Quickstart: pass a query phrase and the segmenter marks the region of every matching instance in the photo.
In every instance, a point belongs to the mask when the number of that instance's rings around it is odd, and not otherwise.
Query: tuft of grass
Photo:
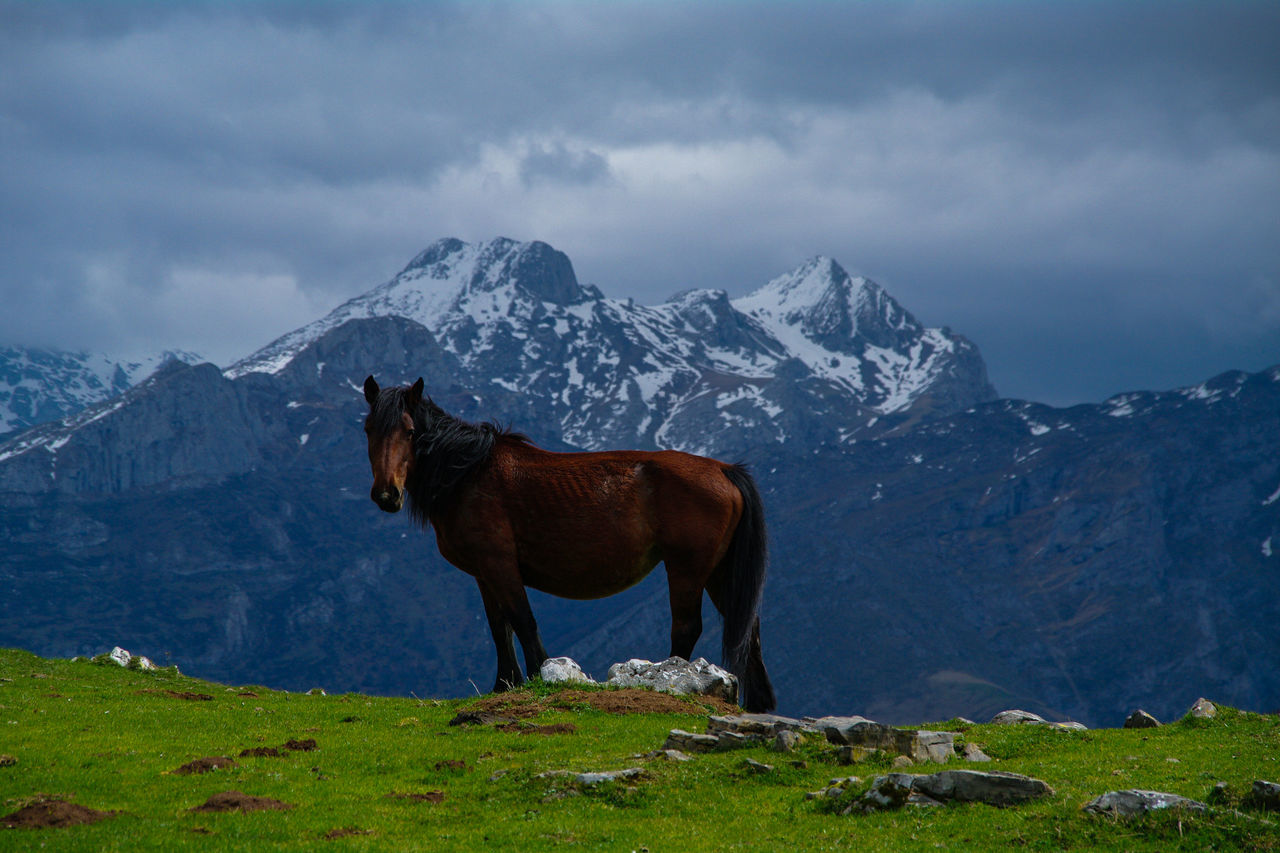
[[[1001,809],[976,804],[840,816],[840,810],[890,767],[887,757],[842,767],[833,747],[811,736],[793,753],[777,754],[764,745],[672,763],[643,756],[661,747],[670,728],[702,731],[710,708],[692,701],[664,713],[619,714],[598,710],[582,697],[608,688],[537,683],[504,696],[448,700],[287,693],[259,686],[227,686],[182,675],[172,668],[144,672],[0,650],[0,753],[16,760],[0,768],[0,816],[41,800],[60,799],[116,815],[97,823],[49,829],[0,829],[0,849],[136,850],[239,849],[308,850],[331,843],[347,849],[460,850],[482,849],[881,850],[987,849],[1008,846],[1045,850],[1280,850],[1280,815],[1249,811],[1244,798],[1255,779],[1280,780],[1280,718],[1223,708],[1213,720],[1186,719],[1157,729],[1068,732],[1030,726],[946,725],[996,759],[988,764],[946,764],[1021,773],[1045,780],[1056,794],[1033,804]],[[1207,814],[1164,813],[1126,822],[1090,817],[1080,808],[1099,793],[1142,787],[1213,802]],[[292,809],[223,813],[193,812],[212,795],[226,790],[283,801]],[[601,771],[643,766],[643,778],[585,788],[549,771]],[[528,726],[451,725],[451,719],[482,704],[494,714],[519,707]],[[804,798],[834,777],[862,777],[839,802]],[[205,773],[175,774],[184,764],[213,756],[233,757],[235,764]],[[774,767],[770,773],[748,765],[747,757]],[[909,768],[909,772],[935,772],[938,764]]]

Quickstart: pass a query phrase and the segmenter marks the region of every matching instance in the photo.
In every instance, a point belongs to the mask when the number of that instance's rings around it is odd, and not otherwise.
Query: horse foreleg
[[[513,638],[513,629],[502,612],[495,597],[482,582],[478,582],[486,615],[497,652],[497,673],[493,692],[501,692],[520,685],[524,680],[516,657]]]
[[[484,585],[488,587],[496,608],[508,626],[508,631],[513,630],[523,649],[526,671],[530,678],[538,676],[543,663],[549,656],[544,646],[528,600],[527,593],[518,572],[513,569],[509,571],[489,571]],[[514,666],[514,651],[511,651],[511,660]],[[508,647],[511,642],[508,635]]]

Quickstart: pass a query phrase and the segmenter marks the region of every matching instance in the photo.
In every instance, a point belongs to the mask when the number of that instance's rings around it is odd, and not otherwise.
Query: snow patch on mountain
[[[193,364],[204,360],[192,352],[170,350],[137,360],[121,360],[102,353],[74,352],[34,348],[0,347],[0,436],[66,417],[87,407],[115,397],[152,375],[159,367],[172,360]]]

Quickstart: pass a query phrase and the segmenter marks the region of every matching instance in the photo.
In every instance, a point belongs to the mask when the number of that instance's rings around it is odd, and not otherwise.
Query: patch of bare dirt
[[[434,769],[438,771],[444,769],[466,769],[466,764],[464,760],[460,759],[445,759],[435,763]]]
[[[550,710],[570,709],[576,706],[587,705],[597,710],[617,714],[662,713],[705,714],[734,714],[742,712],[737,705],[715,697],[703,696],[684,696],[635,688],[599,691],[565,690],[544,698],[536,698],[527,693],[510,693],[482,698],[472,706],[472,710],[458,715],[473,713],[507,716],[513,718],[525,718]]]
[[[255,747],[253,748],[246,748],[239,753],[239,757],[283,757],[284,754],[277,747]]]
[[[211,756],[194,760],[173,770],[173,774],[183,775],[201,774],[229,767],[233,767],[237,764],[234,759],[224,756]]]
[[[577,729],[574,723],[561,723],[542,725],[518,721],[497,726],[497,730],[505,732],[513,732],[521,734],[531,734],[550,735],[576,733]]]
[[[334,840],[347,837],[363,835],[370,835],[374,834],[374,830],[368,829],[360,829],[353,827],[344,827],[330,830],[323,836],[327,840]]]
[[[259,694],[255,692],[246,690],[245,691],[241,691],[236,694],[237,696],[241,697],[258,698]]]
[[[444,792],[439,790],[422,793],[392,793],[387,795],[388,798],[395,799],[407,799],[419,802],[427,802],[435,804],[443,802],[444,798]]]
[[[189,692],[181,692],[169,690],[162,690],[149,688],[136,691],[138,695],[159,695],[182,700],[191,701],[213,701],[213,696],[208,694]]]
[[[97,810],[58,799],[49,799],[31,803],[0,819],[0,823],[9,828],[28,828],[35,829],[60,827],[92,823],[112,817],[117,813]]]
[[[244,812],[262,810],[285,810],[294,808],[294,804],[289,804],[270,798],[256,797],[237,791],[227,791],[214,794],[203,804],[192,808],[190,812],[224,812],[239,811]]]
[[[290,739],[284,744],[282,748],[294,751],[308,752],[318,749],[317,741],[313,738],[301,739]]]

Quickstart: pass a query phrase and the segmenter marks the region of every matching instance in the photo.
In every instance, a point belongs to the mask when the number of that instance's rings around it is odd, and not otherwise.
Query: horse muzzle
[[[371,491],[371,498],[378,507],[389,513],[396,513],[402,508],[404,495],[402,490],[392,486],[378,488],[376,485]]]

